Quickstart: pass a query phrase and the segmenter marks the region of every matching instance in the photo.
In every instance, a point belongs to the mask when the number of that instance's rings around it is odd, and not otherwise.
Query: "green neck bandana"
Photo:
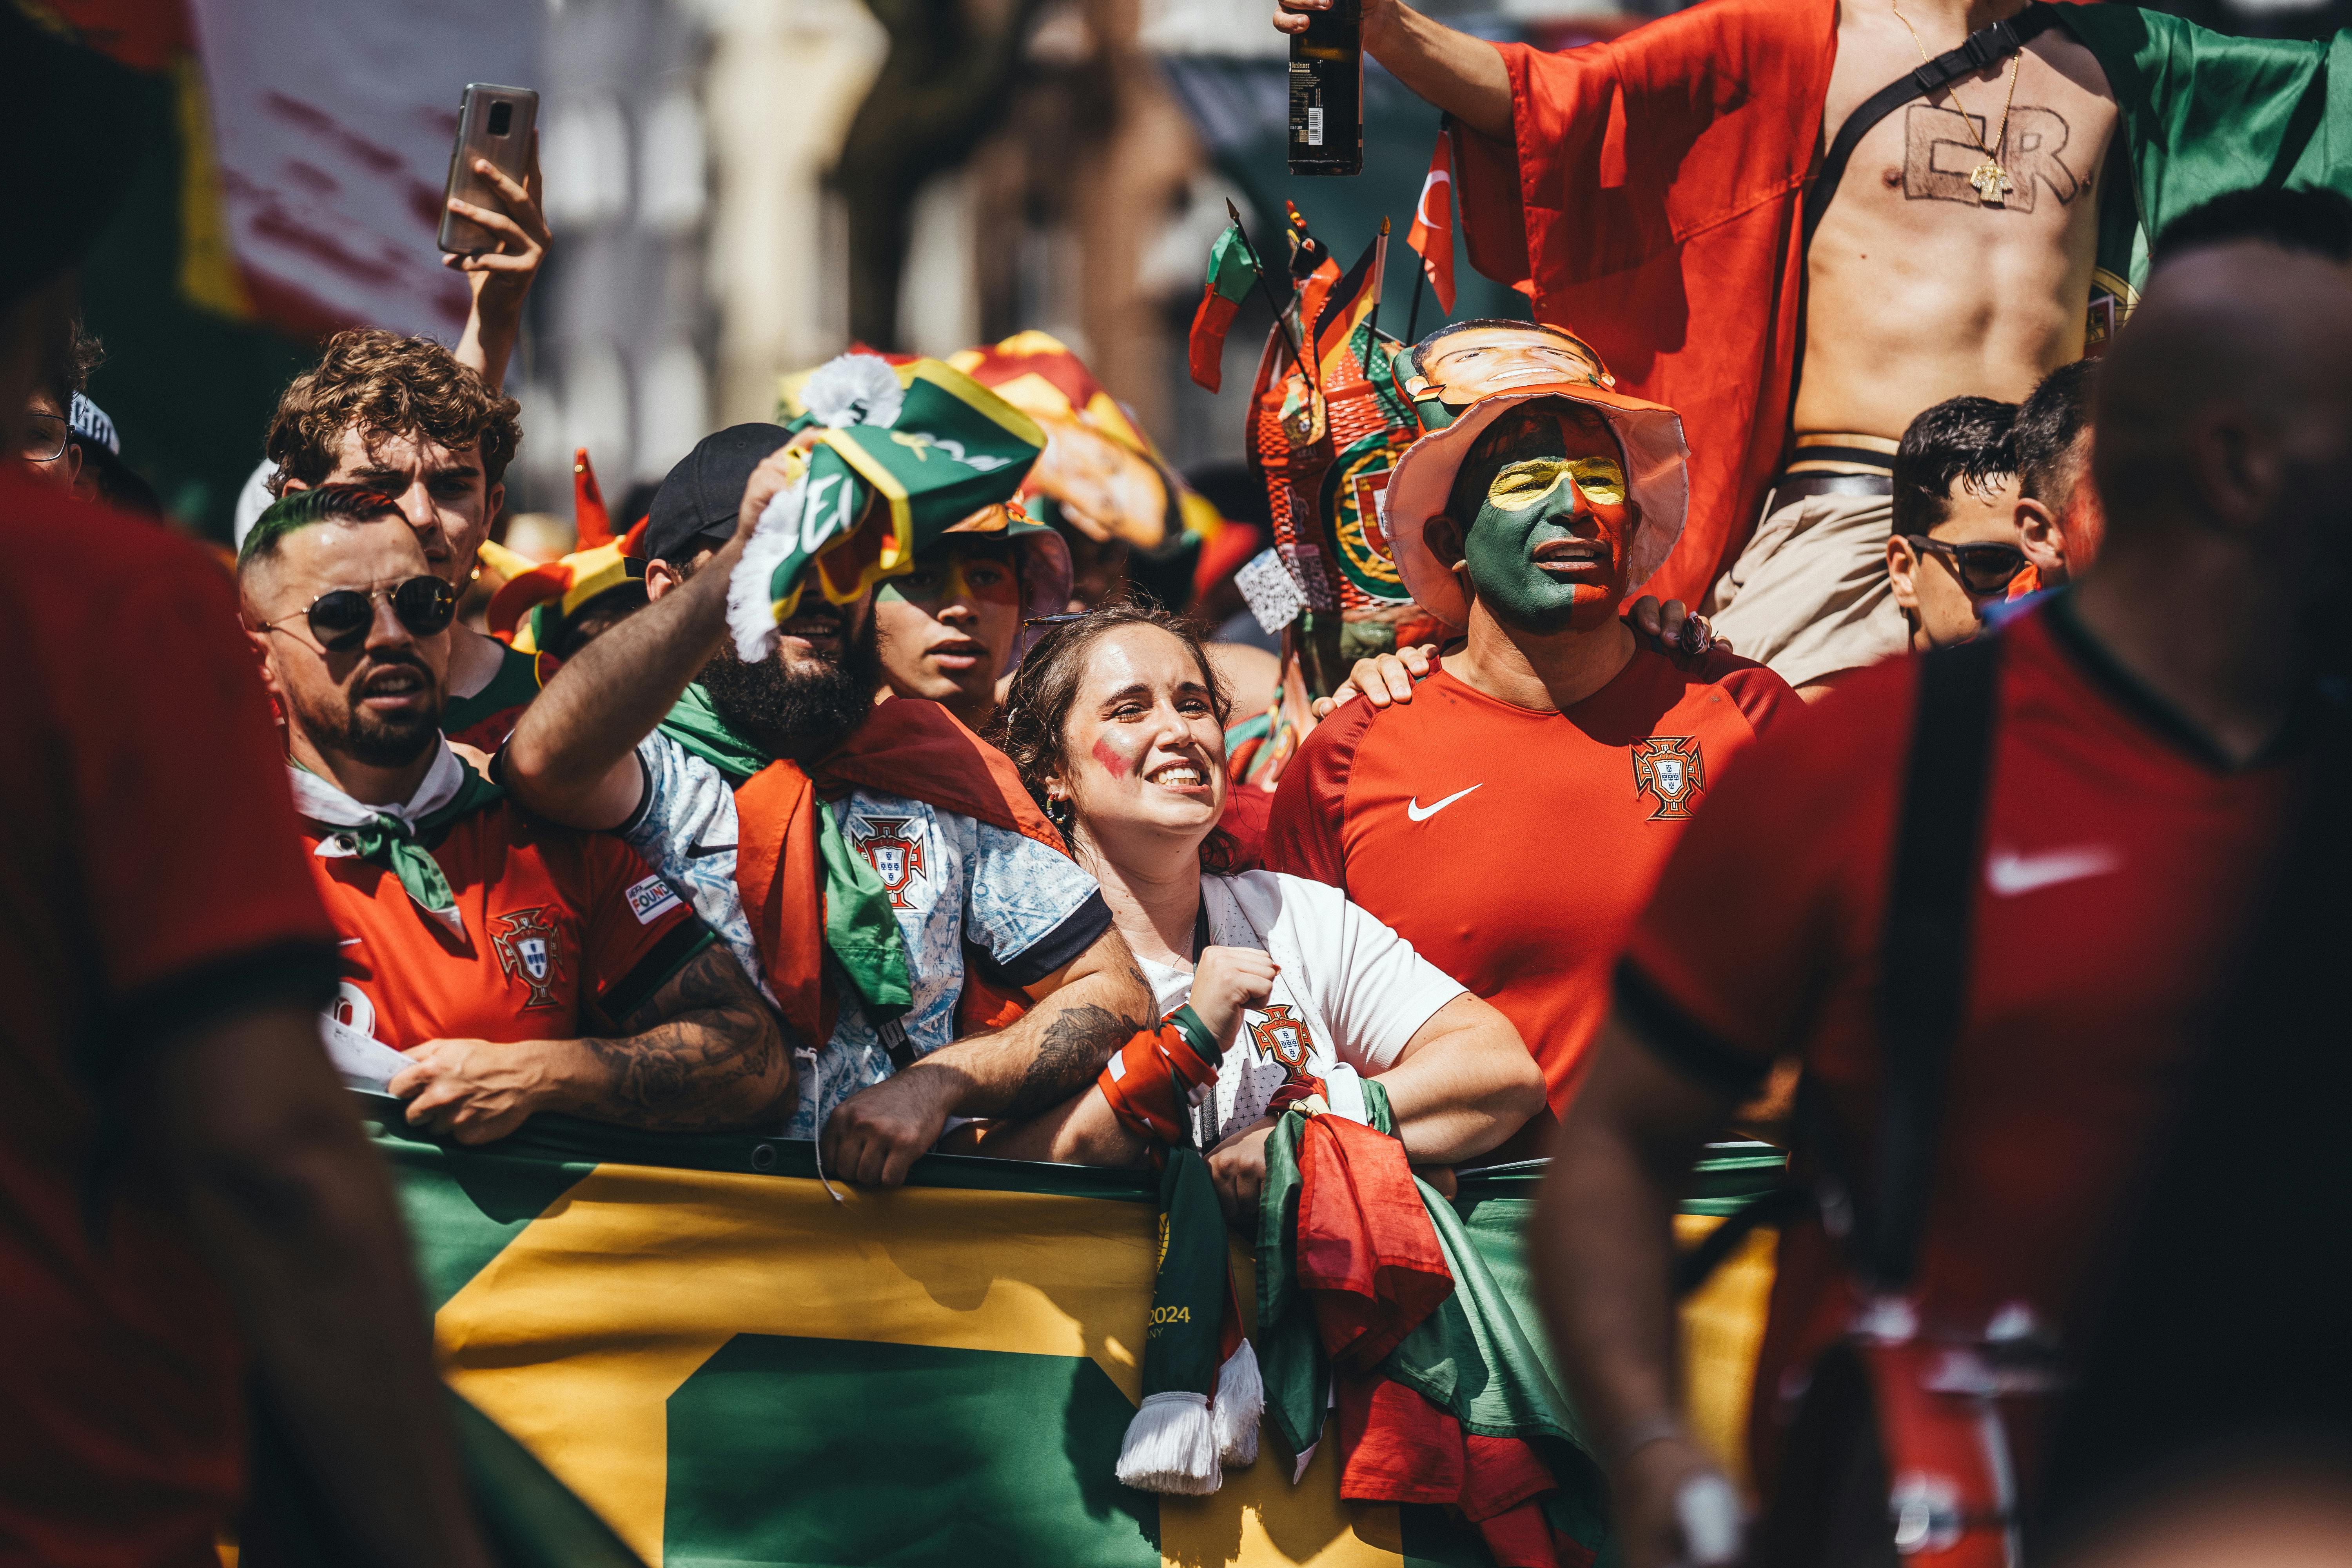
[[[428,846],[438,841],[449,826],[499,802],[504,793],[461,760],[443,743],[441,754],[408,808],[388,811],[357,801],[333,784],[296,763],[289,765],[297,807],[304,816],[334,829],[336,837],[359,858],[393,872],[417,907],[461,936],[465,929],[451,887]]]

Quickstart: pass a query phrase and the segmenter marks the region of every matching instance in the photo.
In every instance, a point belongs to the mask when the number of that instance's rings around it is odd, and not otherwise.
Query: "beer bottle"
[[[1357,175],[1362,171],[1362,60],[1360,33],[1360,0],[1335,0],[1328,10],[1310,13],[1307,29],[1290,37],[1288,170],[1293,175]]]

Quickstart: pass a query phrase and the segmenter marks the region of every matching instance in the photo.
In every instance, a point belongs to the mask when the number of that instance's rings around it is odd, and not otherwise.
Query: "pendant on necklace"
[[[1988,158],[1974,169],[1969,182],[1976,190],[1983,205],[1996,207],[2005,205],[2005,197],[2014,190],[2013,183],[2003,168],[1994,160]]]

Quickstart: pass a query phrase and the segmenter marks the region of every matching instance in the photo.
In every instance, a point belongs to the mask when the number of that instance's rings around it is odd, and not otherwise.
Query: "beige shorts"
[[[1712,588],[1706,607],[1717,632],[1729,640],[1738,655],[1762,662],[1795,688],[1904,652],[1910,639],[1906,621],[1891,596],[1885,552],[1891,528],[1891,499],[1884,495],[1832,495],[1804,498],[1769,512],[1738,558]]]

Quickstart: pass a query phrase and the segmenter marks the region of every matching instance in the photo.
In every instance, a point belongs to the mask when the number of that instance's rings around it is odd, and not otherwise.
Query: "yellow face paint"
[[[1538,505],[1553,494],[1563,478],[1570,479],[1583,496],[1597,505],[1620,505],[1625,499],[1625,482],[1621,466],[1612,459],[1596,457],[1568,458],[1544,457],[1509,465],[1497,473],[1489,489],[1488,499],[1493,505],[1508,511],[1521,511]]]

